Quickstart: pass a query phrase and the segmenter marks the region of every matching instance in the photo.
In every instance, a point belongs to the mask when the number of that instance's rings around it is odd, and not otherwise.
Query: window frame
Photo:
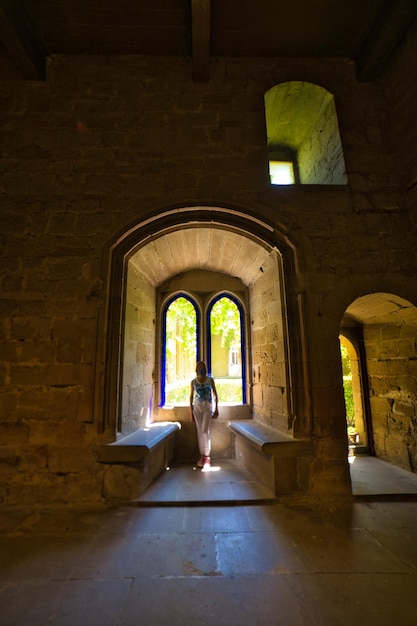
[[[166,392],[165,388],[166,374],[166,350],[167,328],[166,322],[168,309],[175,300],[183,298],[190,302],[192,304],[196,314],[196,361],[200,360],[201,356],[201,342],[200,338],[201,334],[201,312],[197,300],[192,296],[184,291],[180,291],[170,295],[164,303],[162,307],[161,314],[162,323],[161,328],[161,341],[160,388],[160,406],[162,407],[166,406]]]
[[[211,373],[211,343],[210,320],[211,311],[216,302],[224,297],[229,299],[238,307],[240,322],[241,359],[242,375],[242,405],[247,405],[247,373],[246,350],[247,345],[246,336],[246,310],[243,302],[234,294],[224,290],[215,294],[204,306],[204,299],[200,299],[197,295],[181,290],[171,294],[164,300],[160,310],[161,329],[160,360],[159,369],[160,373],[159,396],[159,405],[161,408],[166,407],[166,392],[165,388],[166,374],[166,351],[167,329],[166,318],[169,307],[177,299],[183,297],[192,304],[196,313],[196,361],[202,360],[205,351],[206,356],[205,360],[207,365],[208,372]]]
[[[270,181],[271,185],[276,186],[289,186],[297,184],[299,182],[297,178],[296,171],[296,162],[290,159],[269,159],[269,171]],[[287,182],[274,182],[273,178],[274,178],[273,172],[274,166],[278,167],[284,165],[288,165],[288,170],[292,169],[291,170],[291,180]]]
[[[240,333],[241,355],[242,379],[242,405],[247,404],[247,388],[246,347],[245,313],[243,303],[234,295],[227,291],[223,291],[215,295],[209,302],[206,311],[205,319],[206,327],[206,338],[207,364],[208,370],[211,371],[212,352],[211,345],[211,326],[210,322],[211,312],[215,304],[220,300],[225,297],[231,300],[238,307],[240,322]]]

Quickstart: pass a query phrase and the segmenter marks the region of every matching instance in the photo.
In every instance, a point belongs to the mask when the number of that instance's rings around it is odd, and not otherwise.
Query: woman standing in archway
[[[197,435],[200,457],[197,463],[197,467],[210,467],[210,458],[211,446],[210,427],[212,418],[216,419],[218,416],[218,395],[214,380],[212,377],[207,376],[207,369],[206,364],[202,361],[198,361],[196,368],[196,372],[197,376],[191,381],[190,392],[190,419],[196,424]],[[213,396],[214,396],[215,406],[214,412],[212,413]]]

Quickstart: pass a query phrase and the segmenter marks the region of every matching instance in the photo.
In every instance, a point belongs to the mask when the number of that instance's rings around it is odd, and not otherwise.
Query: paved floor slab
[[[173,501],[181,488],[173,481],[162,489],[171,506],[128,506],[111,509],[0,510],[0,626],[212,626],[350,626],[354,624],[370,626],[414,626],[417,622],[417,501],[356,501],[352,499],[289,502],[221,501],[212,504],[213,492],[200,505]],[[396,475],[389,477],[390,467],[383,467],[387,484],[392,480],[408,493],[414,481],[398,484]],[[226,484],[239,479],[230,467],[231,474],[224,473],[222,481]],[[192,468],[188,468],[190,482],[205,480],[201,475],[194,477]],[[371,470],[368,477],[379,473]]]
[[[392,464],[370,456],[358,455],[360,456],[350,458],[350,469],[352,484],[353,494],[358,497],[363,496],[417,496],[417,475]]]
[[[209,469],[201,469],[189,464],[173,466],[168,468],[161,476],[136,502],[138,506],[142,506],[159,504],[169,506],[183,504],[188,505],[205,503],[210,504],[234,504],[263,503],[272,502],[275,498],[274,494],[264,486],[259,484],[251,474],[240,467],[232,460],[223,460],[213,463]]]

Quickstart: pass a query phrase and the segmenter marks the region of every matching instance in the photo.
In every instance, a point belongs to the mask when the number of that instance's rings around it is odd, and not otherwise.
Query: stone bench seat
[[[246,439],[255,446],[259,448],[265,454],[273,456],[277,458],[289,458],[297,456],[311,455],[312,443],[310,440],[305,440],[295,439],[288,435],[260,422],[253,420],[246,420],[244,421],[236,421],[230,422],[229,426],[233,433]]]
[[[99,461],[103,463],[135,463],[147,457],[161,444],[173,436],[181,428],[178,422],[164,422],[162,423],[156,423],[133,432],[121,438],[114,442],[101,446],[99,450]]]
[[[180,424],[176,422],[157,422],[140,429],[113,442],[101,445],[98,450],[98,461],[107,466],[104,476],[104,494],[108,502],[112,504],[137,500],[173,460],[176,443],[176,434],[180,429]]]
[[[273,491],[276,495],[307,491],[306,478],[307,474],[308,458],[313,456],[313,441],[296,439],[271,427],[256,420],[231,421],[228,426],[234,435],[235,449],[235,457],[238,463],[253,474],[258,481]]]

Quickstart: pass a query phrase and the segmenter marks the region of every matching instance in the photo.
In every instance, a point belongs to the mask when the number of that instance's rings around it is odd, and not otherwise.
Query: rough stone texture
[[[253,416],[260,421],[285,431],[288,427],[288,373],[285,365],[286,359],[285,339],[281,295],[281,284],[279,268],[281,261],[276,253],[272,253],[267,263],[262,266],[262,272],[251,290],[251,325],[253,357],[252,362]]]
[[[116,436],[116,415],[106,415],[106,408],[117,393],[117,362],[109,360],[109,351],[121,332],[108,313],[121,306],[119,287],[111,283],[113,252],[139,222],[189,206],[223,207],[224,224],[231,208],[269,224],[277,245],[292,251],[284,262],[289,338],[292,343],[291,382],[295,423],[302,434],[316,438],[316,457],[305,470],[312,493],[339,493],[349,489],[343,397],[338,336],[343,313],[356,298],[370,292],[395,293],[411,303],[417,303],[415,239],[417,197],[415,189],[417,174],[415,114],[415,33],[410,33],[404,49],[380,84],[357,84],[352,63],[345,60],[213,59],[208,83],[191,83],[189,63],[185,59],[130,57],[49,58],[46,82],[25,82],[10,76],[6,68],[0,67],[4,95],[0,100],[0,258],[1,310],[0,333],[1,489],[0,500],[7,503],[103,501],[103,487],[130,495],[137,487],[136,473],[101,468],[95,461],[94,446]],[[324,86],[334,94],[349,186],[304,186],[282,189],[269,185],[263,94],[272,86],[295,77]],[[410,405],[414,378],[404,373],[401,398],[380,398],[382,413],[412,420]],[[276,365],[266,373],[274,379],[264,390],[254,390],[254,404],[270,414],[284,375]],[[273,363],[283,361],[279,318],[266,326]],[[405,449],[395,437],[386,449],[385,457],[403,464]],[[141,344],[136,355],[147,357],[149,369],[154,356]],[[277,415],[286,415],[286,402],[276,405]],[[140,242],[132,238],[129,253]],[[141,402],[148,389],[139,392]]]
[[[371,408],[374,441],[377,455],[384,460],[388,460],[408,470],[417,472],[416,428],[417,430],[417,374],[416,359],[417,331],[416,327],[403,324],[402,326],[374,325],[366,325],[365,328]]]
[[[383,123],[388,135],[392,149],[396,151],[396,156],[402,169],[406,188],[411,218],[415,227],[417,215],[417,128],[414,122],[413,105],[417,96],[417,68],[414,62],[417,51],[416,25],[409,30],[401,48],[392,60],[382,82],[386,99],[386,107],[384,111]]]
[[[127,434],[146,425],[152,416],[153,373],[155,365],[155,335],[156,331],[155,290],[135,267],[133,264],[129,264],[127,279],[127,285],[124,327],[124,342],[122,384],[122,409],[119,430],[122,434]]]
[[[347,184],[346,173],[342,146],[340,138],[337,116],[333,97],[331,98],[327,106],[322,112],[313,130],[305,139],[299,149],[300,181],[305,184]]]

